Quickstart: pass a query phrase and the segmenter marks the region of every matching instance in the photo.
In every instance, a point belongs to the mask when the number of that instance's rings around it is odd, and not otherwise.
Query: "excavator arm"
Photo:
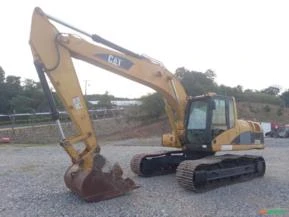
[[[121,179],[122,172],[119,166],[115,165],[110,172],[104,173],[99,171],[99,167],[104,167],[106,162],[99,153],[100,149],[97,140],[80,86],[73,64],[72,58],[76,58],[130,79],[150,87],[160,93],[164,97],[166,105],[166,109],[173,132],[173,134],[164,137],[163,142],[170,146],[181,147],[181,140],[184,130],[183,123],[187,97],[185,90],[178,80],[159,62],[147,57],[139,55],[112,43],[96,35],[91,35],[86,33],[60,21],[44,13],[40,8],[36,8],[33,14],[32,21],[30,39],[30,44],[36,68],[42,85],[52,111],[53,116],[59,128],[62,137],[61,144],[70,157],[73,164],[67,171],[65,175],[65,182],[68,188],[75,192],[88,201],[96,201],[106,199],[120,195],[135,188],[136,186],[131,179]],[[53,98],[46,80],[45,74],[47,75],[69,114],[70,117],[77,129],[78,134],[68,138],[66,138],[59,122],[58,115]],[[106,46],[105,47],[90,43],[74,35],[61,33],[51,24],[50,20],[63,24],[92,38],[93,40]],[[86,145],[83,150],[77,151],[74,144],[82,142]],[[101,192],[104,187],[105,185],[108,190]],[[106,178],[100,179],[105,176]]]
[[[150,87],[163,95],[167,106],[168,114],[172,128],[176,129],[175,133],[177,136],[176,143],[169,145],[180,147],[179,138],[182,134],[185,109],[187,100],[187,96],[185,91],[179,80],[171,73],[159,62],[150,58],[139,55],[118,46],[96,35],[90,35],[85,32],[85,35],[90,36],[93,40],[108,46],[113,49],[105,48],[88,42],[80,38],[70,34],[61,34],[49,21],[49,19],[60,22],[54,18],[45,14],[37,7],[33,15],[30,42],[35,62],[41,63],[45,70],[54,87],[61,98],[70,114],[73,121],[81,129],[84,125],[91,130],[91,126],[79,120],[82,112],[87,110],[84,105],[85,104],[82,98],[79,83],[73,65],[71,58],[76,58],[120,75]],[[79,111],[75,107],[78,102],[84,109]]]

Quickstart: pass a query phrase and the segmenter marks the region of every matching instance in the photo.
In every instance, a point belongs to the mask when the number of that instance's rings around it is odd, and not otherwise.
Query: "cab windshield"
[[[191,103],[189,119],[187,129],[206,129],[207,111],[207,104],[209,104],[205,101],[196,101]]]
[[[190,106],[189,116],[187,126],[187,138],[189,142],[195,144],[195,143],[202,144],[206,141],[206,137],[207,121],[208,105],[208,101],[193,101]]]

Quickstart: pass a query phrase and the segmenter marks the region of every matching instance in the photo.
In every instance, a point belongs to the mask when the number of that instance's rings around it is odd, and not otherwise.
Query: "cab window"
[[[190,130],[197,129],[206,129],[207,115],[207,105],[208,103],[204,101],[194,101],[196,102],[192,102],[190,109],[190,114],[187,128]]]
[[[224,130],[228,129],[226,121],[226,103],[224,99],[214,99],[214,108],[212,116],[212,129],[220,129]]]
[[[233,128],[235,125],[235,114],[234,109],[235,111],[234,107],[234,103],[233,100],[229,100],[229,128]]]

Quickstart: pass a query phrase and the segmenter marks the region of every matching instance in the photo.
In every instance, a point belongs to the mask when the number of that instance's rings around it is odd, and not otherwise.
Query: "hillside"
[[[237,103],[238,115],[239,119],[250,120],[262,122],[275,122],[283,124],[289,124],[289,108],[282,108],[282,115],[278,116],[278,111],[280,108],[279,106],[263,104],[261,103],[241,102]],[[155,136],[160,136],[165,133],[170,132],[170,127],[167,118],[162,118],[150,124],[142,124],[137,127],[130,128],[128,127],[122,129],[118,132],[110,135],[106,135],[100,138],[102,140],[118,140],[134,138],[145,138]]]
[[[289,108],[280,108],[280,106],[273,105],[269,104],[258,103],[244,102],[239,102],[237,103],[238,115],[240,119],[250,120],[253,120],[263,122],[275,122],[283,124],[288,124],[289,122]]]

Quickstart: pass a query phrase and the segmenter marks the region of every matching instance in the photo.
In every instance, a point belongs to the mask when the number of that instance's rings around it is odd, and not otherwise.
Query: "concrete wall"
[[[23,144],[43,144],[56,143],[59,141],[60,137],[57,127],[54,124],[52,125],[31,126],[27,127],[15,128],[14,130],[10,129],[2,130],[0,132],[0,137],[4,137],[6,136],[11,137],[12,143]],[[131,128],[138,125],[138,123],[128,123],[125,119],[119,118],[112,118],[108,119],[95,120],[93,123],[96,133],[98,137],[103,137],[106,135],[110,135],[126,128]],[[61,123],[66,136],[67,137],[74,134],[75,130],[74,126],[70,123]]]

